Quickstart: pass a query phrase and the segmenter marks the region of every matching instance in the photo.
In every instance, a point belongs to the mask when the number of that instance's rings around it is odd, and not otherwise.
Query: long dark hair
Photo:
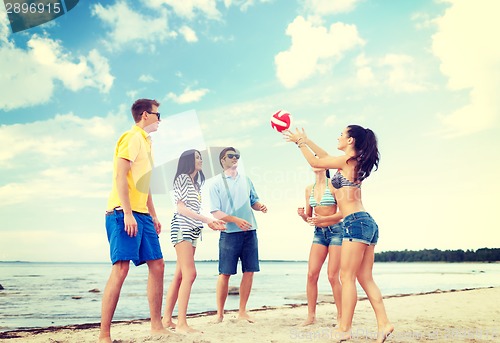
[[[354,147],[357,155],[348,159],[347,163],[352,160],[358,161],[355,168],[356,174],[356,181],[362,181],[370,175],[373,169],[377,170],[380,158],[380,154],[377,145],[377,139],[374,132],[370,129],[366,128],[366,129],[358,125],[349,125],[347,133],[351,137],[356,141]]]
[[[194,149],[189,149],[191,150],[184,151],[181,155],[178,162],[177,171],[174,179],[174,183],[179,175],[184,174],[189,175],[194,172],[195,168],[195,153],[197,152],[201,155],[199,151]],[[198,189],[204,184],[205,176],[201,170],[194,176],[194,183],[196,188]],[[198,179],[200,180],[198,183]]]

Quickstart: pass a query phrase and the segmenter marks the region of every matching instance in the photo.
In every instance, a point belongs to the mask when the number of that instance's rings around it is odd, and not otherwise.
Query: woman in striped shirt
[[[224,222],[200,214],[201,202],[201,187],[205,179],[202,169],[202,160],[200,152],[192,149],[182,153],[179,159],[177,170],[174,180],[174,199],[177,209],[171,223],[171,240],[176,250],[177,260],[175,272],[166,296],[166,304],[165,313],[162,321],[165,327],[175,328],[176,332],[183,333],[197,332],[188,326],[186,318],[188,303],[192,286],[196,277],[196,271],[194,257],[197,241],[204,223],[214,230],[225,230]],[[172,313],[177,300],[178,306],[178,321],[176,325],[172,321]]]

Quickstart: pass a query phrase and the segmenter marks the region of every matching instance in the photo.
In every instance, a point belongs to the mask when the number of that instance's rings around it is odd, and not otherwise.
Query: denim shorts
[[[154,260],[163,258],[160,245],[159,238],[150,215],[146,213],[132,212],[137,224],[137,235],[134,237],[130,237],[125,230],[124,219],[124,212],[119,210],[115,210],[106,214],[106,228],[108,240],[110,244],[110,257],[113,265],[119,261],[132,261],[137,266],[151,260]]]
[[[194,249],[198,243],[198,238],[193,238],[194,236],[199,235],[201,236],[201,230],[200,230],[196,233],[187,233],[181,230],[182,229],[178,229],[175,231],[171,230],[170,235],[170,240],[171,240],[174,247],[181,242],[184,241],[191,243]]]
[[[359,242],[370,245],[375,245],[378,241],[378,225],[372,217],[368,212],[355,212],[345,217],[343,221],[344,225],[344,240],[347,240],[351,242]]]
[[[374,220],[369,213],[365,212],[356,212],[347,216],[343,219],[344,235],[343,240],[347,240],[353,242],[360,242],[369,245],[376,245],[378,240],[379,234],[378,226]]]
[[[313,242],[313,244],[318,244],[323,245],[327,247],[334,245],[335,246],[341,246],[343,237],[343,227],[342,223],[338,223],[333,225],[325,227],[315,227]]]
[[[186,235],[183,235],[183,231],[180,229],[178,229],[176,234],[172,235],[171,233],[171,240],[174,247],[179,243],[183,241],[186,241],[190,243],[195,248],[196,248],[198,240],[199,239],[195,238],[194,239]]]
[[[242,268],[242,272],[256,272],[260,271],[259,265],[258,248],[258,242],[256,230],[244,231],[231,233],[221,232],[219,242],[219,274],[229,275],[233,275],[237,273],[237,268],[238,260],[241,260]]]

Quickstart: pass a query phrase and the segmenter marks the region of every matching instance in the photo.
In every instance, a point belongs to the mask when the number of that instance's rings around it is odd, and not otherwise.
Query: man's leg
[[[130,261],[117,261],[112,267],[111,273],[105,288],[102,299],[101,322],[100,329],[99,342],[106,343],[111,343],[110,330],[111,323],[119,298],[120,292],[124,281],[128,273]]]
[[[249,316],[246,310],[246,306],[249,298],[252,286],[254,272],[244,272],[242,278],[240,286],[240,297],[239,312],[239,316],[238,314],[239,319],[243,319],[248,321],[252,323],[254,322],[253,318]]]
[[[223,274],[219,274],[216,289],[217,314],[216,321],[218,323],[223,321],[224,313],[224,308],[225,304],[228,294],[228,285],[230,277],[230,275]]]
[[[149,269],[147,289],[151,320],[151,330],[153,334],[168,334],[168,331],[164,329],[161,319],[161,312],[163,292],[164,264],[163,258],[159,259],[147,261],[147,264]]]
[[[243,275],[240,286],[240,293],[239,318],[247,321],[253,323],[254,319],[248,315],[246,308],[252,286],[254,272],[260,271],[258,253],[258,243],[257,234],[255,230],[243,232],[244,238],[241,250],[241,258]]]
[[[234,233],[228,234],[224,232],[221,232],[219,242],[219,265],[218,267],[219,275],[217,283],[216,290],[217,313],[215,322],[218,323],[222,322],[224,317],[224,308],[228,293],[228,287],[230,276],[236,274],[236,270],[238,262],[238,257],[242,242],[242,237],[241,233]]]

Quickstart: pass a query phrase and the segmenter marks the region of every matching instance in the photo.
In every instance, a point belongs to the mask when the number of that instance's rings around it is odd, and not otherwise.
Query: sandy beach
[[[442,292],[438,291],[424,294],[399,295],[386,298],[385,302],[388,314],[396,329],[386,342],[416,342],[420,341],[445,342],[498,342],[500,338],[500,288],[477,289]],[[163,337],[154,337],[149,334],[149,320],[139,320],[113,323],[112,334],[115,343],[133,342],[137,343],[154,342],[196,342],[200,343],[219,342],[238,343],[251,341],[275,343],[288,342],[336,342],[334,322],[335,306],[327,302],[321,302],[317,309],[317,324],[305,327],[298,326],[306,316],[307,310],[306,305],[293,305],[277,308],[256,309],[250,312],[257,322],[238,321],[234,312],[227,313],[223,323],[213,324],[213,314],[209,313],[190,316],[189,325],[204,332],[186,336],[174,333]],[[41,343],[46,342],[58,343],[69,342],[96,342],[98,335],[98,324],[79,325],[28,330],[22,330],[0,333],[0,342],[18,343],[27,342]],[[369,303],[366,299],[360,299],[354,317],[352,342],[373,342],[376,334],[376,321]]]

